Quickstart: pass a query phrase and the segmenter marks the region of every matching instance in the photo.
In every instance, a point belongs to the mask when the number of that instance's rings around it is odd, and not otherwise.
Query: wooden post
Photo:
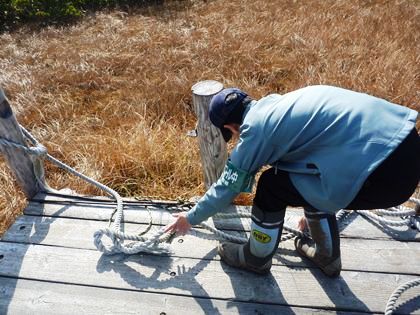
[[[223,84],[219,82],[210,80],[207,80],[196,83],[192,88],[194,109],[198,119],[197,132],[199,139],[199,144],[204,176],[205,185],[207,189],[218,179],[222,172],[227,158],[227,151],[226,144],[219,129],[212,124],[208,117],[209,106],[212,96],[216,94],[223,89]]]
[[[25,152],[19,149],[11,147],[0,145],[0,149],[14,174],[18,182],[25,194],[29,199],[39,192],[45,185],[45,183],[39,183],[34,172],[34,165],[29,155]],[[20,144],[25,145],[24,137],[15,116],[7,99],[2,89],[0,87],[0,137],[7,140]]]

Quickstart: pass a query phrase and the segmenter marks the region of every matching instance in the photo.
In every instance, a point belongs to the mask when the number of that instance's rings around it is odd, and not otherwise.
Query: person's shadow
[[[288,304],[281,291],[278,282],[272,273],[268,273],[267,275],[257,275],[253,273],[233,268],[221,262],[222,267],[230,279],[235,296],[241,297],[239,299],[228,302],[228,307],[236,307],[237,312],[240,314],[281,314],[289,315],[296,314]],[[250,305],[246,303],[234,303],[239,301],[243,302],[245,300],[254,304]]]
[[[348,313],[349,311],[366,312],[372,312],[352,291],[345,280],[342,276],[335,278],[330,278],[322,274],[322,272],[317,268],[307,268],[312,274],[328,297],[335,306],[336,310],[342,310],[343,313]],[[338,311],[337,314],[341,313]]]
[[[222,263],[222,267],[231,278],[231,283],[236,295],[242,299],[247,297],[246,290],[253,289],[253,294],[250,295],[250,301],[254,301],[258,303],[275,303],[281,306],[281,314],[295,314],[295,310],[288,304],[297,305],[296,301],[293,301],[282,293],[282,286],[288,289],[283,291],[289,295],[291,285],[304,296],[307,283],[295,281],[299,276],[298,272],[309,270],[336,309],[370,312],[369,308],[358,298],[356,297],[342,277],[332,279],[324,276],[318,268],[314,268],[309,262],[302,260],[295,250],[283,248],[280,242],[280,246],[275,255],[273,261],[277,261],[284,266],[273,266],[272,272],[265,276],[261,276],[245,271],[238,271],[234,268]],[[342,230],[356,218],[348,211],[341,220],[344,224],[340,226]],[[261,300],[252,300],[253,296],[263,296],[267,297],[267,301]],[[326,309],[333,307],[327,300],[322,307]],[[239,313],[245,312],[245,309],[238,308]],[[315,296],[312,291],[311,297]],[[282,232],[287,234],[287,230]],[[306,307],[311,307],[309,303]],[[261,309],[265,306],[261,304]],[[287,275],[288,271],[292,274]],[[254,312],[258,313],[257,308]],[[305,299],[299,299],[301,302]],[[246,236],[244,232],[242,236]],[[260,312],[265,314],[268,312]],[[286,242],[293,242],[289,240]],[[287,279],[280,279],[283,277]],[[259,290],[261,292],[254,292]]]
[[[128,255],[118,254],[110,256],[102,255],[97,264],[97,268],[98,273],[111,272],[117,273],[124,281],[137,290],[143,291],[144,290],[158,292],[174,294],[188,295],[195,299],[202,309],[205,314],[220,314],[218,308],[214,306],[209,294],[196,278],[198,274],[206,268],[215,256],[216,252],[214,248],[201,259],[197,261],[196,265],[186,267],[182,262],[183,258],[167,256],[156,256],[145,254]],[[141,273],[140,269],[149,271],[152,270],[150,274]],[[184,292],[189,290],[189,295]],[[176,261],[180,260],[181,264]]]
[[[301,260],[297,262],[295,257],[288,262],[287,256],[297,256],[294,251],[280,248],[275,255],[276,259],[286,266],[274,266],[273,272],[265,276],[256,275],[249,272],[230,267],[220,261],[221,269],[229,277],[231,287],[233,291],[231,298],[222,292],[218,298],[229,299],[227,306],[242,314],[254,313],[259,314],[265,314],[272,313],[275,308],[281,309],[281,314],[295,314],[296,309],[288,305],[301,305],[295,301],[299,298],[291,295],[290,286],[294,286],[296,291],[301,295],[305,295],[306,284],[296,281],[299,270],[309,271],[319,284],[318,288],[323,290],[331,302],[326,300],[323,308],[334,308],[345,311],[350,310],[370,312],[367,306],[355,296],[343,278],[330,279],[324,276],[319,269],[313,267]],[[157,256],[142,254],[128,256],[120,254],[110,256],[102,255],[97,264],[97,273],[115,272],[127,283],[136,290],[158,292],[191,296],[200,306],[205,314],[220,314],[220,310],[213,304],[214,293],[213,288],[207,287],[201,283],[199,275],[205,268],[210,266],[216,273],[220,270],[212,266],[218,260],[215,248],[199,259],[193,259],[198,262],[192,267],[191,263],[192,259],[173,256]],[[195,231],[200,238],[213,238],[201,231]],[[282,293],[282,286],[287,291],[287,297]],[[242,236],[246,236],[245,232],[236,232]],[[225,284],[221,285],[219,290],[224,290]],[[310,308],[311,304],[303,306]],[[351,221],[353,216],[346,219]],[[237,221],[235,225],[241,224]],[[187,261],[187,266],[183,263]],[[315,296],[312,291],[311,296]]]

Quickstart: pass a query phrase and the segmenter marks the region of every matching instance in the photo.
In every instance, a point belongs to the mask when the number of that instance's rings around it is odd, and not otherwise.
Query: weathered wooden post
[[[34,164],[29,154],[20,149],[4,145],[0,145],[0,149],[16,178],[18,183],[23,190],[25,194],[29,199],[46,187],[43,177],[37,179],[34,170]],[[12,142],[26,146],[23,134],[10,105],[2,89],[0,87],[0,138],[6,140],[12,141]]]
[[[199,82],[192,86],[193,102],[198,121],[197,128],[197,132],[199,139],[199,144],[204,176],[205,185],[207,189],[218,179],[222,172],[227,158],[227,151],[226,144],[219,129],[217,127],[213,126],[208,117],[209,106],[212,96],[216,94],[223,89],[223,84],[219,82],[211,80],[207,80]]]

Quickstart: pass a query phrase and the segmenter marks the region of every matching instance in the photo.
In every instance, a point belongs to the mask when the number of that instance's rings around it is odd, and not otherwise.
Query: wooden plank
[[[52,202],[78,204],[76,203],[87,204],[93,204],[95,203],[113,205],[115,206],[116,202],[113,197],[105,196],[100,196],[82,195],[75,193],[77,192],[66,193],[67,189],[64,189],[57,192],[40,192],[30,199],[37,202]],[[124,197],[123,200],[125,204],[136,205],[148,203],[152,203],[170,205],[175,205],[184,204],[190,202],[184,201],[170,200],[150,199],[146,198],[140,199],[128,197]]]
[[[341,237],[346,238],[379,239],[393,239],[403,241],[420,241],[420,233],[414,229],[407,226],[399,227],[383,227],[369,219],[367,219],[353,212],[348,215],[341,223],[342,224]],[[107,203],[103,204],[92,204],[86,203],[82,205],[78,204],[72,204],[69,200],[69,203],[63,204],[30,202],[24,211],[25,214],[32,215],[40,215],[56,217],[81,218],[92,220],[108,221],[115,206]],[[149,214],[144,207],[132,205],[126,205],[124,213],[125,222],[138,223],[148,223],[150,219]],[[249,230],[250,223],[250,219],[224,219],[210,218],[209,223],[215,222],[218,228],[241,231],[244,230]],[[158,207],[148,207],[151,211],[153,223],[156,224],[165,225],[173,220],[172,214],[168,211]],[[301,209],[291,208],[286,213],[285,224],[295,228],[299,219],[303,214]],[[235,211],[235,207],[231,206],[226,212],[231,212]],[[240,207],[241,211],[243,211],[250,208]]]
[[[405,243],[393,241],[348,239],[341,239],[341,247],[344,270],[383,272],[420,275],[420,269],[413,268],[420,260],[420,243],[416,242]],[[96,250],[92,240],[94,232],[107,226],[101,222],[75,219],[20,216],[3,237],[4,241],[58,246]],[[194,231],[189,235],[176,238],[172,243],[173,255],[180,257],[187,257],[200,259],[217,246],[218,242],[214,234],[206,231]],[[314,267],[311,263],[301,258],[295,251],[293,239],[281,243],[273,261],[274,265],[279,265],[307,267]],[[135,224],[125,224],[125,230],[130,233],[137,233],[144,230],[147,225]],[[228,232],[237,235],[246,236],[246,233]]]
[[[122,290],[82,286],[67,284],[0,277],[0,314],[43,314],[47,315],[68,314],[140,314],[149,315],[164,314],[289,314],[312,314],[321,310],[276,305],[247,303],[210,299],[142,292],[133,290]],[[337,312],[322,310],[326,314],[337,314]],[[355,315],[361,313],[345,313],[349,315]]]
[[[283,305],[291,305],[300,307],[323,308],[349,311],[382,312],[389,296],[397,286],[417,278],[413,276],[377,273],[355,272],[344,271],[338,279],[325,278],[317,269],[311,270],[303,268],[291,268],[276,266],[269,275],[263,277],[233,268],[212,259],[215,255],[215,250],[208,252],[201,260],[175,257],[159,257],[148,255],[135,255],[127,257],[123,255],[103,256],[95,251],[57,247],[0,242],[0,276],[12,277],[75,284],[161,293],[247,302]],[[419,296],[419,287],[406,292],[405,297],[409,299]]]

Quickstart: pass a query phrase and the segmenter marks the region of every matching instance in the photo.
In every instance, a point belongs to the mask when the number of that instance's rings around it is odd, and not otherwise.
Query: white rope
[[[164,230],[162,229],[155,233],[149,238],[144,237],[138,234],[132,234],[121,232],[121,225],[123,218],[123,201],[120,195],[116,191],[77,171],[71,167],[48,154],[46,148],[41,144],[22,126],[20,126],[24,135],[34,144],[34,147],[27,147],[17,143],[4,139],[0,139],[0,144],[20,149],[31,155],[34,155],[39,158],[43,157],[59,167],[93,185],[104,191],[116,199],[117,205],[115,221],[113,223],[112,229],[107,228],[98,230],[94,234],[94,244],[98,250],[108,255],[114,254],[119,252],[127,254],[133,254],[142,252],[146,252],[156,254],[165,254],[169,252],[169,246],[161,244],[170,238],[170,235],[162,237]],[[203,222],[200,226],[216,234],[217,238],[239,243],[246,243],[247,239],[223,232]],[[218,214],[218,218],[250,218],[250,213],[236,213],[234,214]],[[284,229],[292,233],[283,236],[281,240],[284,241],[293,238],[297,235],[301,235],[301,232],[285,225]],[[105,235],[111,240],[112,244],[104,244],[102,237]],[[135,242],[124,244],[124,240],[130,240]]]
[[[0,145],[14,148],[22,150],[31,155],[34,155],[40,157],[44,156],[47,154],[47,150],[43,145],[39,143],[31,136],[30,140],[34,139],[36,142],[36,146],[32,147],[28,147],[12,141],[2,138],[0,138]],[[29,134],[24,127],[20,126],[26,137],[26,133]]]
[[[381,224],[389,226],[394,226],[398,227],[405,226],[411,226],[415,228],[420,232],[420,222],[416,219],[418,210],[420,206],[420,200],[412,197],[408,200],[416,205],[414,210],[410,208],[402,206],[389,208],[390,209],[379,209],[374,211],[370,210],[356,210],[356,212],[364,216],[372,219]],[[399,217],[401,220],[392,220],[385,218],[386,216],[391,217]]]
[[[392,220],[387,219],[380,216],[376,214],[371,211],[367,210],[357,210],[357,213],[359,213],[362,215],[370,218],[373,219],[378,222],[384,224],[391,226],[397,226],[397,227],[401,226],[405,226],[409,225],[410,221],[410,219]]]
[[[34,154],[39,157],[38,153],[42,151],[44,153],[41,155],[59,167],[76,176],[97,187],[115,198],[117,205],[115,221],[114,220],[112,229],[101,229],[94,233],[94,243],[98,250],[106,254],[112,254],[120,252],[128,254],[133,254],[143,252],[158,254],[168,253],[169,249],[167,245],[159,244],[158,240],[163,233],[163,231],[154,234],[148,239],[136,234],[129,234],[121,231],[121,224],[123,217],[123,201],[121,197],[116,191],[81,173],[64,163],[58,160],[47,153],[46,150],[30,148],[3,139],[2,143],[23,150],[29,154]],[[21,125],[22,133],[37,147],[44,147]],[[112,245],[105,245],[102,241],[102,236],[104,235],[108,236],[112,241]],[[125,245],[123,242],[125,239],[139,242],[135,244],[130,243]]]
[[[420,278],[418,278],[405,283],[401,285],[393,292],[388,301],[385,310],[385,315],[389,315],[393,314],[395,307],[395,305],[398,299],[401,295],[401,294],[409,289],[420,285]]]
[[[389,217],[394,217],[411,216],[416,214],[416,211],[410,208],[406,207],[400,206],[400,208],[394,207],[389,208],[388,210],[386,209],[379,209],[375,210],[376,213],[380,215],[391,216]]]
[[[170,250],[169,245],[163,244],[172,236],[168,234],[162,237],[165,234],[163,229],[156,232],[148,238],[142,236],[138,234],[132,234],[121,232],[121,225],[123,217],[123,201],[120,195],[116,191],[77,171],[71,167],[48,154],[46,148],[42,145],[22,126],[20,126],[24,135],[36,146],[32,147],[27,147],[4,139],[0,139],[0,144],[17,148],[23,150],[29,154],[39,157],[43,157],[59,167],[91,184],[106,192],[113,197],[114,197],[117,203],[116,216],[112,229],[107,228],[98,230],[94,234],[94,244],[97,249],[105,254],[109,255],[117,253],[134,254],[142,252],[157,254],[167,254]],[[213,227],[204,222],[199,225],[212,232],[219,238],[238,243],[246,243],[247,239],[224,232]],[[218,214],[217,217],[222,218],[250,218],[251,214],[242,212],[229,214]],[[284,229],[292,233],[285,235],[280,239],[283,241],[293,238],[297,235],[303,235],[300,231],[284,225]],[[101,238],[105,235],[111,240],[112,244],[105,244]],[[130,240],[135,242],[124,244],[124,240]]]
[[[372,219],[381,224],[392,226],[411,226],[419,231],[420,231],[420,223],[417,218],[417,216],[419,213],[420,204],[420,200],[412,197],[408,200],[415,204],[415,210],[402,206],[397,207],[393,207],[389,209],[381,209],[375,210],[376,214],[371,211],[363,210],[357,210],[357,212]],[[393,314],[395,307],[397,301],[401,294],[413,287],[420,285],[420,278],[408,282],[399,286],[392,294],[388,300],[385,310],[385,315],[389,315]],[[409,218],[398,220],[390,220],[383,217],[384,216],[393,217],[407,217]],[[381,217],[377,214],[383,215]]]
[[[172,235],[168,234],[164,236],[164,227],[154,233],[148,238],[144,237],[140,234],[129,234],[121,231],[121,225],[123,218],[123,201],[120,195],[114,190],[79,172],[48,154],[46,148],[41,144],[22,126],[20,126],[24,135],[36,146],[32,147],[27,147],[9,140],[0,138],[0,145],[21,149],[27,153],[38,158],[46,158],[54,164],[61,168],[106,192],[113,197],[114,197],[117,203],[116,216],[112,229],[108,228],[98,230],[94,234],[94,243],[97,249],[107,255],[116,253],[133,254],[144,252],[155,254],[162,254],[170,252],[169,244],[164,244]],[[420,223],[416,217],[420,212],[420,200],[415,198],[410,198],[411,202],[415,203],[415,210],[405,207],[391,208],[387,210],[383,209],[376,210],[376,214],[366,210],[357,210],[357,212],[374,220],[380,223],[392,226],[400,226],[411,225],[420,231]],[[386,306],[385,315],[392,314],[396,301],[403,292],[411,288],[420,284],[420,278],[402,285],[392,294]],[[238,243],[247,243],[247,238],[237,236],[223,232],[209,225],[204,221],[200,225],[204,228],[212,232],[219,238]],[[251,218],[251,213],[238,212],[234,214],[217,214],[216,216],[220,218]],[[289,227],[285,225],[284,229],[291,232],[281,238],[282,242],[298,235],[303,235],[300,231]],[[398,221],[385,219],[377,214],[384,216],[397,217],[409,217]],[[338,221],[345,217],[346,211],[340,210],[336,215]],[[105,234],[111,240],[112,244],[108,245],[103,243],[102,238]],[[129,240],[134,242],[124,244],[124,240]]]
[[[211,226],[205,222],[200,223],[200,225],[203,228],[214,233],[218,239],[222,239],[236,243],[243,244],[247,242],[248,238],[233,235],[222,231],[218,229]],[[251,214],[246,212],[239,212],[237,213],[219,213],[213,216],[213,217],[225,219],[236,218],[251,218]],[[284,230],[291,232],[281,237],[281,241],[285,241],[295,237],[297,235],[303,236],[302,232],[296,229],[294,229],[284,224]]]

